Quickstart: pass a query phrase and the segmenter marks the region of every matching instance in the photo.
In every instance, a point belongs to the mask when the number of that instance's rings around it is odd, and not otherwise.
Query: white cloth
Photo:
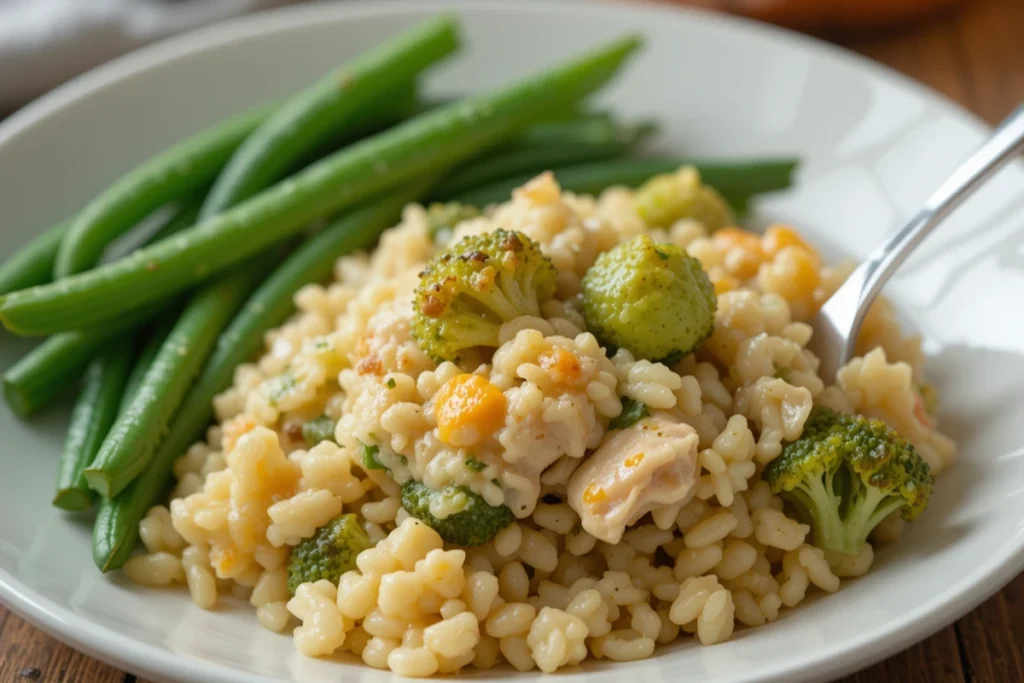
[[[238,14],[292,2],[296,0],[0,0],[0,108],[9,109],[22,104],[76,75],[132,49],[167,36]]]

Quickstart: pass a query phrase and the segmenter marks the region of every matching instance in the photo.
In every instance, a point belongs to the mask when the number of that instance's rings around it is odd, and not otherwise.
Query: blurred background
[[[122,53],[170,35],[244,13],[299,2],[303,0],[0,0],[0,115],[8,113],[64,81]],[[817,34],[841,42],[866,41],[920,25],[963,10],[969,5],[984,4],[988,0],[673,0],[677,3],[739,14]]]

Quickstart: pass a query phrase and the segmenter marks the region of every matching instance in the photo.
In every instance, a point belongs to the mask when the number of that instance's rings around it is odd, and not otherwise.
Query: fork
[[[1024,149],[1024,105],[1021,105],[999,124],[991,136],[956,169],[928,199],[918,213],[900,230],[877,247],[851,274],[824,304],[811,322],[814,332],[808,348],[820,360],[819,375],[827,383],[834,381],[836,373],[854,354],[856,338],[870,305],[888,280],[914,249],[948,216],[986,181]]]

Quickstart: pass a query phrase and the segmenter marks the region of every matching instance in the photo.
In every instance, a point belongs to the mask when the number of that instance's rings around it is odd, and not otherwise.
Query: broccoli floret
[[[537,244],[521,233],[499,229],[489,233],[468,236],[434,256],[421,274],[419,287],[415,291],[413,333],[420,348],[436,359],[457,360],[461,352],[472,347],[497,347],[499,329],[502,324],[520,316],[540,314],[540,305],[554,295],[556,286],[556,270]]]
[[[321,415],[302,424],[301,432],[303,438],[311,447],[323,441],[334,439],[335,421],[325,415]]]
[[[588,328],[605,346],[624,347],[638,357],[653,360],[677,359],[690,352],[713,332],[716,297],[714,288],[700,262],[686,253],[681,247],[671,244],[656,244],[649,236],[641,235],[600,255],[582,280],[583,309]]]
[[[477,207],[456,202],[449,202],[445,203],[433,203],[427,209],[427,232],[435,243],[443,244],[450,240],[455,227],[462,222],[479,216],[480,212]]]
[[[465,459],[464,463],[467,469],[473,472],[477,473],[481,472],[485,469],[487,465],[483,462],[479,460],[474,457],[470,456]]]
[[[648,406],[644,403],[628,397],[623,397],[621,402],[622,406],[622,412],[616,417],[612,419],[609,425],[609,430],[618,429],[625,429],[645,418],[650,416],[650,412]]]
[[[343,514],[318,529],[314,536],[304,540],[293,548],[288,564],[288,587],[292,595],[300,584],[326,579],[336,584],[343,573],[355,568],[357,554],[373,546],[371,539],[359,524],[354,514]]]
[[[440,491],[434,490],[415,480],[409,480],[402,487],[402,504],[406,511],[435,530],[447,542],[462,546],[476,546],[488,542],[501,530],[513,522],[513,515],[507,506],[492,506],[486,503],[483,498],[465,486],[450,484]],[[454,512],[440,520],[431,513],[431,503],[437,503]]]
[[[691,219],[700,221],[711,233],[732,223],[733,215],[727,202],[716,190],[702,183],[698,171],[692,167],[683,167],[674,173],[655,176],[638,189],[634,197],[634,203],[637,213],[649,227],[667,228],[680,219]]]
[[[814,544],[822,549],[851,554],[857,553],[874,527],[892,512],[899,510],[903,519],[910,521],[919,516],[927,507],[933,486],[930,470],[911,445],[882,421],[838,413],[823,407],[816,407],[809,417],[800,438],[785,445],[781,454],[766,467],[763,476],[774,492],[789,502],[812,527]]]

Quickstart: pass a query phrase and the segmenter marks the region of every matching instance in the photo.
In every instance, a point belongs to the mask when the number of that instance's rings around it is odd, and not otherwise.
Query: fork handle
[[[916,216],[902,229],[873,251],[858,269],[862,272],[857,320],[854,329],[858,328],[871,302],[898,267],[924,238],[990,177],[1024,149],[1024,103],[999,124],[992,136],[954,171],[944,183],[930,196]]]

